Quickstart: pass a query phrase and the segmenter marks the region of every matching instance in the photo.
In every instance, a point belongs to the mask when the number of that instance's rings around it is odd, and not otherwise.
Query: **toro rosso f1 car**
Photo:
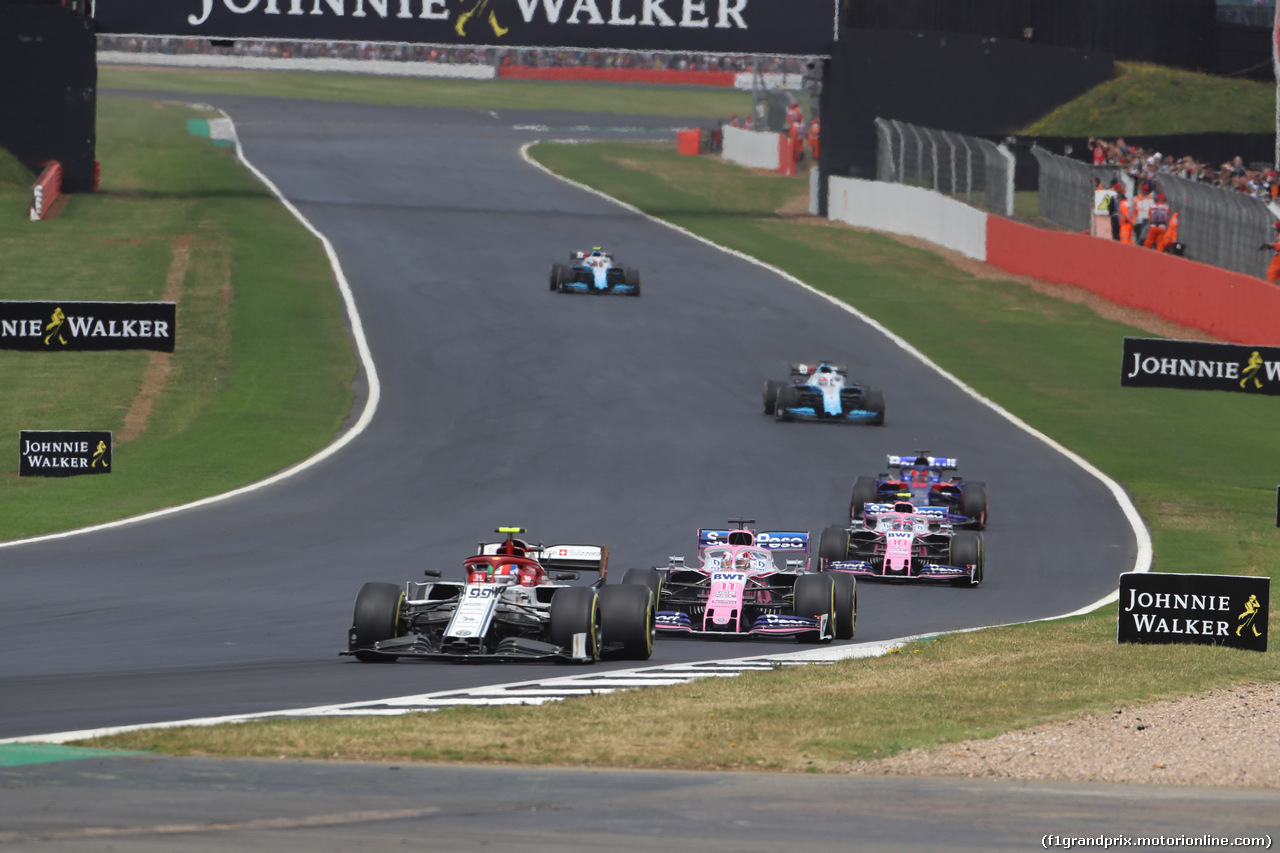
[[[622,267],[615,262],[612,254],[594,246],[593,250],[571,252],[571,264],[552,264],[550,270],[550,290],[562,293],[606,293],[639,296],[641,291],[640,272],[636,269]]]
[[[885,400],[882,392],[849,380],[846,366],[825,362],[792,364],[789,379],[784,382],[766,381],[763,394],[763,406],[765,415],[774,415],[778,421],[808,420],[838,423],[861,423],[882,425],[885,418]]]
[[[659,633],[705,636],[793,636],[806,644],[853,638],[856,614],[856,586],[853,576],[811,572],[808,568],[809,533],[805,532],[756,532],[746,526],[755,523],[748,519],[733,519],[733,529],[702,529],[698,531],[698,566],[687,566],[683,557],[671,557],[666,567],[628,570],[625,583],[647,585],[657,594],[658,608],[656,622]]]
[[[850,506],[850,518],[854,521],[864,518],[864,507],[870,504],[891,504],[905,499],[917,506],[941,506],[947,509],[947,522],[957,528],[984,529],[987,521],[988,507],[988,491],[985,483],[946,475],[959,466],[956,458],[930,456],[925,450],[914,454],[887,456],[886,467],[890,470],[875,477],[858,476],[853,484]]]
[[[650,588],[638,585],[606,585],[608,548],[596,545],[532,545],[514,536],[524,529],[504,526],[496,531],[507,534],[505,541],[480,544],[475,555],[463,560],[463,580],[439,580],[441,571],[427,570],[428,582],[408,581],[403,587],[389,583],[366,583],[358,593],[346,653],[364,662],[391,662],[400,657],[457,660],[517,660],[544,659],[591,662],[606,656],[639,660],[650,658],[654,636],[655,601]],[[579,579],[581,572],[599,572],[599,580],[587,586],[562,583]]]
[[[892,504],[865,504],[864,518],[848,527],[832,526],[823,531],[819,539],[819,569],[824,572],[849,574],[859,577],[907,582],[947,582],[957,586],[976,587],[982,582],[984,573],[984,553],[982,535],[971,531],[955,532],[947,520],[948,510],[944,507],[916,507],[909,502],[902,501]]]

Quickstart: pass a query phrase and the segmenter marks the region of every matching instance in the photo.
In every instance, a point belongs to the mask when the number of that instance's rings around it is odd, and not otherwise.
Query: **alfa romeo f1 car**
[[[656,622],[659,633],[711,636],[793,636],[806,644],[853,638],[856,615],[856,585],[853,576],[811,572],[808,568],[809,533],[805,532],[757,532],[747,527],[754,520],[732,519],[733,529],[699,529],[698,534],[698,566],[687,566],[683,557],[671,557],[666,567],[628,570],[623,583],[647,586],[657,594],[658,606]]]
[[[904,499],[918,506],[941,506],[947,509],[947,522],[957,528],[985,529],[988,511],[988,491],[985,482],[965,481],[962,477],[945,475],[959,466],[956,458],[930,456],[925,450],[912,454],[887,456],[886,467],[890,470],[875,477],[858,476],[853,484],[850,506],[850,518],[854,521],[864,518],[864,507],[871,504],[891,504]]]
[[[866,504],[864,518],[848,527],[830,526],[819,536],[819,570],[829,573],[839,573],[868,578],[907,582],[947,582],[957,586],[976,587],[982,582],[984,573],[984,552],[981,534],[969,531],[956,532],[947,521],[946,507],[916,507],[906,500],[891,504]]]
[[[825,362],[810,363],[792,363],[788,380],[781,382],[770,380],[765,383],[763,395],[763,406],[765,415],[773,415],[778,421],[803,420],[881,425],[885,418],[885,400],[882,392],[849,380],[846,366]]]
[[[346,653],[363,662],[388,662],[401,657],[458,660],[513,660],[548,659],[589,663],[605,656],[639,660],[650,658],[654,636],[655,601],[650,588],[638,585],[606,585],[608,559],[605,545],[532,545],[514,536],[523,528],[503,527],[495,531],[508,536],[503,542],[480,544],[475,555],[463,560],[463,580],[440,580],[440,570],[426,570],[427,582],[407,581],[403,587],[389,583],[366,583],[358,593]],[[600,578],[588,586],[562,583],[579,579],[582,572],[598,572]]]
[[[593,250],[572,252],[570,256],[571,264],[552,264],[550,270],[550,290],[565,293],[606,293],[639,296],[641,291],[640,273],[637,269],[624,267],[616,263],[612,254],[594,246]]]

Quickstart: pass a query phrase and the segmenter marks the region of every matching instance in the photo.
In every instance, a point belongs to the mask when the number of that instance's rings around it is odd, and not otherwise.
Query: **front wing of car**
[[[510,662],[536,660],[558,660],[570,662],[588,662],[590,659],[585,650],[585,634],[575,636],[575,648],[562,647],[546,642],[525,638],[512,637],[503,640],[490,652],[480,652],[476,644],[434,640],[426,635],[415,633],[385,640],[363,647],[354,645],[354,628],[348,650],[340,655],[353,655],[359,652],[369,652],[390,656],[438,660]]]
[[[683,611],[659,611],[656,615],[656,628],[661,632],[683,634],[702,637],[719,636],[791,636],[819,631],[823,639],[833,638],[833,626],[828,624],[827,616],[813,617],[767,613],[757,617],[750,627],[740,630],[703,630],[697,627],[692,617]]]
[[[832,560],[825,563],[824,570],[842,572],[859,577],[901,582],[951,582],[962,579],[972,579],[972,570],[967,567],[926,562],[917,565],[917,573],[885,572],[882,566],[878,567],[874,562],[867,560]]]

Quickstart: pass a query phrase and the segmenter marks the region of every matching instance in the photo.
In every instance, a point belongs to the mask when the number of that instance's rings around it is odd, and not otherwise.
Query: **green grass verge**
[[[1064,105],[1020,132],[1027,135],[1115,137],[1215,132],[1252,133],[1275,133],[1276,88],[1274,84],[1222,77],[1139,63],[1117,63],[1117,77]]]
[[[0,435],[11,439],[0,444],[0,539],[12,539],[110,520],[215,494],[257,480],[308,456],[331,441],[350,408],[355,364],[331,270],[316,240],[235,160],[231,149],[187,134],[187,118],[201,115],[190,108],[123,99],[100,99],[97,155],[103,166],[101,193],[73,195],[58,218],[36,224],[25,217],[32,178],[6,155],[0,171],[0,298],[15,300],[154,301],[164,299],[177,255],[190,252],[177,292],[178,337],[175,354],[0,352]],[[168,369],[142,433],[116,446],[111,475],[59,479],[17,478],[19,429],[107,429],[120,437],[146,378]]]
[[[680,157],[667,146],[602,144],[534,147],[538,161],[720,243],[768,261],[871,315],[968,383],[1115,476],[1130,490],[1153,531],[1158,570],[1278,576],[1280,561],[1274,518],[1274,470],[1232,460],[1274,459],[1274,398],[1120,388],[1117,376],[1123,335],[1144,333],[1011,281],[973,277],[931,253],[876,234],[775,214],[805,189],[802,181],[744,171],[709,158]],[[1152,700],[1178,697],[1229,684],[1280,680],[1275,655],[1208,647],[1117,645],[1114,608],[1072,619],[981,631],[914,644],[885,658],[700,681],[696,684],[574,699],[537,708],[458,708],[397,718],[255,722],[246,725],[145,731],[88,743],[175,753],[410,761],[477,761],[664,768],[839,772],[848,763]],[[1060,542],[1088,531],[1063,531]]]
[[[198,93],[227,93],[289,98],[488,110],[558,111],[670,116],[712,120],[750,112],[751,94],[724,88],[676,88],[597,83],[495,80],[486,81],[383,77],[357,74],[304,72],[249,73],[237,71],[197,69],[162,69],[108,66],[99,69],[99,87]]]

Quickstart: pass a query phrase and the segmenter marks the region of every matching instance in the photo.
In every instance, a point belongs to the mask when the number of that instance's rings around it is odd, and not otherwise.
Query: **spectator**
[[[1164,253],[1174,251],[1178,243],[1179,213],[1172,212],[1167,230],[1159,239],[1156,245],[1157,251]]]
[[[1123,244],[1132,245],[1134,241],[1134,211],[1132,203],[1127,198],[1122,189],[1118,194],[1119,220],[1119,241]]]
[[[1092,163],[1095,167],[1105,165],[1107,158],[1107,152],[1105,144],[1100,140],[1090,137],[1088,141],[1088,146],[1091,150]]]
[[[1171,212],[1164,193],[1158,193],[1155,201],[1151,206],[1149,211],[1150,223],[1142,245],[1147,248],[1154,248],[1164,236],[1168,229]]]
[[[1266,277],[1267,281],[1274,285],[1280,285],[1280,221],[1277,221],[1274,226],[1276,233],[1274,244],[1262,243],[1259,250],[1270,250],[1274,253],[1266,271]]]
[[[1115,182],[1112,186],[1109,201],[1109,212],[1111,235],[1113,241],[1119,241],[1121,228],[1120,215],[1120,199],[1123,198],[1123,191],[1122,186],[1119,182]]]
[[[1150,211],[1154,201],[1151,195],[1151,188],[1149,183],[1144,182],[1134,199],[1135,211],[1134,215],[1135,241],[1139,246],[1144,243],[1147,229],[1150,221]]]

